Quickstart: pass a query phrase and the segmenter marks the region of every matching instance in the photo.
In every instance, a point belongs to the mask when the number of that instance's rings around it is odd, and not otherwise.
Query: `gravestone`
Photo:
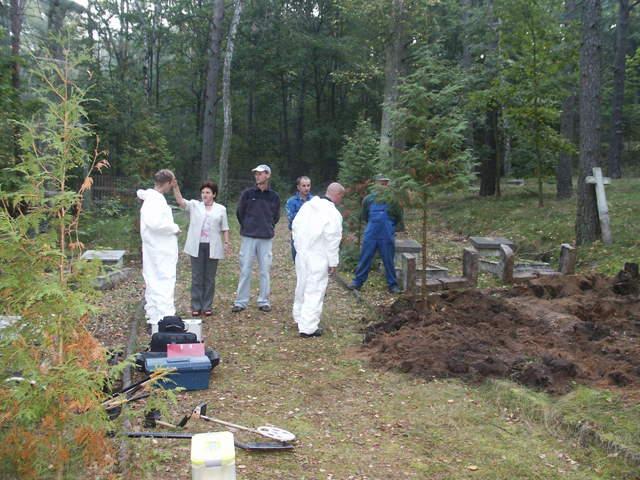
[[[501,254],[500,249],[500,245],[505,245],[513,250],[515,246],[514,242],[503,237],[491,237],[471,236],[469,239],[471,243],[481,257],[500,257]]]
[[[401,274],[397,277],[400,284],[400,288],[407,293],[411,295],[415,295],[416,275],[416,255],[409,253],[401,253],[401,268],[400,270]]]
[[[106,266],[117,268],[123,267],[124,261],[125,250],[86,250],[81,257],[81,259],[88,260],[101,260],[103,265]]]
[[[561,251],[559,259],[559,272],[565,275],[571,275],[575,273],[576,259],[577,261],[576,249],[570,245],[565,243],[561,245]]]
[[[479,271],[479,255],[477,251],[473,248],[465,248],[463,251],[463,275],[470,283],[470,284],[475,286],[477,283]]]
[[[501,278],[503,282],[508,284],[513,283],[514,265],[515,259],[513,251],[509,246],[505,244],[501,244],[499,248],[500,248],[500,256]]]

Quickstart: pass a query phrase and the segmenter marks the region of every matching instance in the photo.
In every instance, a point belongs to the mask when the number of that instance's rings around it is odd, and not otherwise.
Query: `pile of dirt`
[[[572,382],[624,388],[637,388],[640,384],[640,301],[634,283],[620,276],[613,278],[594,276],[551,277],[539,279],[526,286],[516,286],[509,290],[471,290],[445,293],[431,299],[428,307],[401,298],[384,312],[385,320],[367,328],[365,334],[365,351],[373,364],[381,367],[392,368],[429,378],[460,377],[470,380],[481,380],[487,377],[509,378],[531,387],[554,393],[563,393],[569,389]]]

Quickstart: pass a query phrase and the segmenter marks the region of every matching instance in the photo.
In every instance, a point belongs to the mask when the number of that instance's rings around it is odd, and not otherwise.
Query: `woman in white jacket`
[[[201,200],[185,200],[182,196],[176,180],[172,183],[174,195],[179,206],[185,210],[189,217],[189,226],[184,250],[191,258],[192,275],[191,296],[192,315],[197,316],[201,315],[210,316],[212,312],[213,299],[215,294],[215,279],[218,261],[224,258],[225,252],[230,253],[229,231],[227,215],[225,207],[215,202],[218,191],[218,186],[210,181],[203,183],[200,188]]]

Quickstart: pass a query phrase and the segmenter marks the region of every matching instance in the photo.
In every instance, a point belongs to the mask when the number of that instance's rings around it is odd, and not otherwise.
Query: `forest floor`
[[[624,384],[637,386],[637,372],[623,370],[620,376],[604,374],[605,391],[574,386],[586,377],[584,365],[573,361],[576,374],[557,386],[554,397],[501,379],[481,383],[465,374],[465,362],[454,355],[453,344],[441,343],[433,331],[427,333],[446,368],[439,370],[403,364],[414,352],[399,361],[397,346],[391,346],[400,329],[371,336],[383,322],[414,307],[386,293],[381,275],[374,272],[362,292],[362,302],[335,281],[329,282],[322,322],[326,333],[320,338],[300,339],[291,315],[295,277],[285,221],[277,225],[272,273],[272,313],[262,313],[253,305],[242,313],[231,313],[238,272],[236,255],[219,264],[214,316],[204,319],[204,341],[221,353],[222,363],[212,372],[209,390],[179,393],[169,421],[175,421],[202,401],[208,402],[208,414],[239,424],[251,426],[273,424],[298,435],[295,451],[259,454],[236,450],[238,479],[467,479],[555,479],[638,478],[638,466],[624,460],[624,453],[637,452],[639,411]],[[529,316],[521,327],[529,328],[534,316],[526,300],[539,304],[543,299],[529,292],[509,293],[505,288],[457,295],[440,300],[438,323],[441,333],[462,331],[466,327],[445,311],[458,311],[495,313],[501,324],[475,328],[474,333],[487,329],[479,344],[514,321],[513,310]],[[130,440],[133,450],[129,478],[191,479],[189,440]],[[139,278],[106,294],[101,302],[111,310],[109,322],[115,324],[131,317],[142,294]],[[435,247],[432,259],[444,264],[457,262],[466,237],[431,227],[428,243]],[[178,313],[188,318],[190,274],[188,258],[181,255],[176,293]],[[467,370],[480,371],[475,364],[482,361],[511,378],[516,360],[510,363],[498,352],[490,362],[486,356],[468,358]],[[603,426],[600,437],[626,449],[599,448],[575,427],[586,419],[593,427]],[[558,338],[553,317],[547,316],[547,330],[536,337],[528,330],[530,345]],[[573,310],[573,321],[567,312],[556,312],[568,334],[558,345],[571,337],[569,331],[580,319]],[[192,419],[186,427],[191,432],[212,431],[212,425]],[[421,330],[407,330],[403,342],[420,343]],[[637,343],[637,317],[629,317],[628,330]],[[619,342],[621,335],[610,335],[620,325],[607,325],[609,337]],[[414,359],[431,352],[429,340]],[[423,322],[405,322],[404,328],[417,326],[428,328]],[[362,343],[368,326],[369,335],[373,349]],[[521,358],[535,360],[531,352],[523,348]],[[508,314],[492,312],[496,301]],[[141,412],[136,417],[134,428],[142,429]],[[140,331],[140,349],[149,339]],[[463,299],[464,308],[455,310],[456,299]],[[505,333],[522,332],[512,325]],[[234,252],[240,240],[234,235]],[[257,279],[254,275],[253,294],[257,288]],[[495,335],[498,344],[506,338]],[[384,351],[396,353],[383,358]],[[622,358],[628,351],[617,351]]]

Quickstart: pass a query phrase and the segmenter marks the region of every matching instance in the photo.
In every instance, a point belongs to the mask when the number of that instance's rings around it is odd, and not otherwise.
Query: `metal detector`
[[[228,422],[212,417],[206,416],[207,403],[201,403],[194,408],[190,415],[184,417],[176,426],[183,427],[193,415],[206,421],[215,423],[234,429],[250,432],[274,440],[281,442],[288,442],[296,440],[295,434],[280,428],[272,426],[261,426],[254,428],[239,425]]]

